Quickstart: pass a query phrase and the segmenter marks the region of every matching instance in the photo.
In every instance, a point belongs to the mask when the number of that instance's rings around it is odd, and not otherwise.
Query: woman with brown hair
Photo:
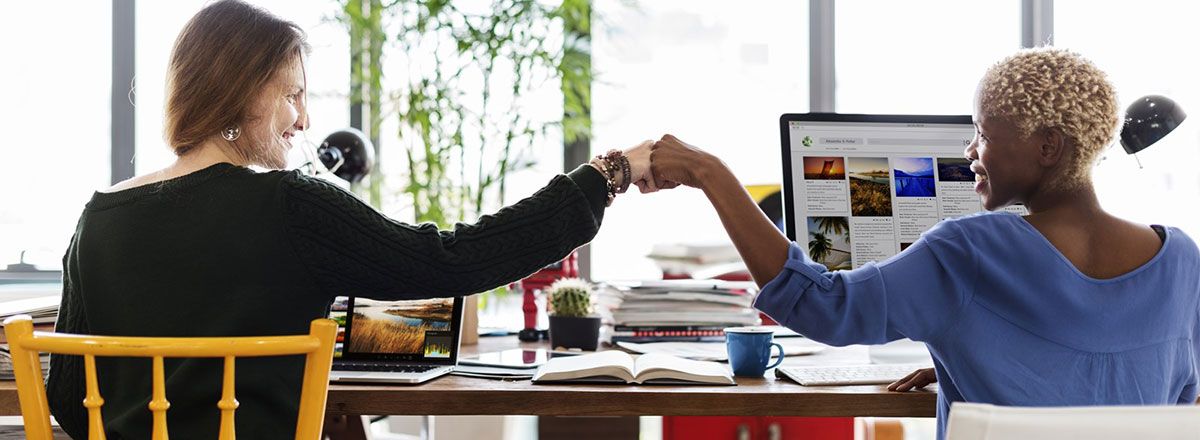
[[[281,169],[295,133],[307,128],[303,60],[308,47],[298,26],[237,0],[210,3],[189,21],[176,40],[168,71],[165,137],[178,159],[163,170],[134,178],[95,193],[84,209],[64,260],[63,296],[57,332],[125,336],[245,336],[307,333],[309,320],[325,316],[335,296],[359,296],[386,300],[462,296],[484,291],[525,277],[593,239],[607,205],[634,182],[646,192],[655,188],[648,176],[650,141],[625,151],[613,151],[552,180],[534,195],[472,223],[441,231],[433,224],[415,226],[392,221],[335,185],[291,171],[254,172],[246,166]],[[238,362],[238,434],[245,438],[292,438],[294,430],[303,364],[302,358],[251,358]],[[173,438],[216,438],[221,369],[214,359],[166,360],[166,381],[173,407],[167,412]],[[140,359],[104,358],[96,359],[107,438],[150,438],[150,363]],[[86,437],[82,359],[76,356],[53,356],[47,383],[51,409],[63,429],[74,438]]]

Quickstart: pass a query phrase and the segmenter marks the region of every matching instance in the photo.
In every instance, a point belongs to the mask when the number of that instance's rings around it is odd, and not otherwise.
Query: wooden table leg
[[[330,440],[367,440],[370,438],[369,433],[369,420],[368,416],[353,415],[338,415],[336,416],[326,416],[323,431],[323,438]]]

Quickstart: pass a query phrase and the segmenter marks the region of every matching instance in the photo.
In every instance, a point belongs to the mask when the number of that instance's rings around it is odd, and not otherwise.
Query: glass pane
[[[593,155],[614,148],[628,148],[645,139],[657,139],[667,132],[721,157],[745,184],[780,184],[782,177],[778,120],[781,114],[808,111],[808,2],[782,1],[731,2],[724,0],[654,0],[631,5],[623,1],[596,1],[593,33],[593,64],[597,78],[593,88]],[[605,214],[604,225],[593,245],[592,275],[596,279],[658,278],[662,273],[646,256],[654,243],[705,243],[728,241],[724,230],[704,195],[695,189],[682,188],[651,195],[627,194],[619,197]]]
[[[0,175],[0,255],[0,268],[17,261],[21,251],[27,251],[26,260],[42,269],[58,269],[80,213],[94,190],[108,187],[110,178],[111,2],[74,0],[56,3],[54,9],[72,11],[67,14],[47,14],[46,5],[40,2],[0,2],[0,16],[11,17],[0,29],[0,41],[4,41],[3,67],[0,71],[0,93],[6,105],[0,107],[0,120],[5,121],[7,140],[1,148],[6,165]]]
[[[209,2],[205,0],[167,2],[139,2],[137,6],[136,30],[136,91],[137,107],[136,137],[137,147],[135,165],[137,174],[144,174],[166,167],[175,159],[163,138],[163,112],[166,69],[175,39],[186,22]],[[306,32],[313,51],[306,60],[309,111],[312,128],[301,135],[318,145],[329,133],[349,126],[349,39],[344,27],[331,19],[340,6],[335,2],[292,2],[284,0],[258,0],[251,2],[297,24]],[[290,167],[304,164],[302,152],[294,148],[290,154]]]
[[[1133,101],[1144,95],[1159,94],[1172,98],[1192,116],[1167,137],[1134,157],[1126,155],[1119,145],[1114,145],[1094,173],[1096,189],[1103,206],[1116,215],[1143,223],[1154,223],[1181,227],[1193,237],[1200,233],[1200,210],[1193,201],[1200,199],[1200,176],[1194,171],[1200,160],[1200,124],[1196,120],[1200,110],[1200,62],[1189,50],[1200,38],[1200,28],[1195,23],[1195,17],[1200,16],[1200,4],[1165,0],[1144,0],[1131,7],[1126,2],[1106,1],[1059,0],[1054,3],[1055,13],[1054,37],[1056,46],[1072,49],[1092,60],[1107,73],[1117,89],[1122,111]],[[1138,158],[1144,167],[1139,169]]]
[[[970,1],[936,0],[917,2],[900,2],[884,0],[837,1],[835,15],[836,111],[844,113],[953,114],[970,114],[974,90],[984,71],[992,64],[1020,49],[1020,2],[1009,0]]]

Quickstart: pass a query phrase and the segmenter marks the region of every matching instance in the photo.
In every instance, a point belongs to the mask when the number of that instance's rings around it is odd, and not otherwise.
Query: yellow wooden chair
[[[52,440],[49,409],[39,358],[39,351],[84,356],[85,366],[86,394],[83,404],[88,409],[89,439],[105,439],[101,411],[103,400],[97,387],[95,356],[152,357],[152,399],[148,405],[153,414],[153,440],[168,439],[166,412],[170,405],[165,395],[163,361],[164,357],[221,357],[225,358],[222,397],[216,405],[221,411],[219,440],[234,440],[234,411],[239,406],[234,394],[234,357],[277,356],[307,354],[295,439],[317,440],[321,437],[328,383],[337,326],[334,321],[323,319],[312,320],[309,335],[257,337],[217,337],[201,338],[92,336],[33,331],[31,318],[25,314],[7,318],[3,323],[10,348],[26,435],[29,440]]]

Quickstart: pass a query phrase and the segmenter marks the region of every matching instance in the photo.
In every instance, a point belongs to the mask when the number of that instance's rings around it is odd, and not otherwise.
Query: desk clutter
[[[634,357],[622,351],[610,350],[590,354],[561,358],[552,358],[538,369],[531,380],[535,383],[602,383],[698,385],[705,384],[736,385],[729,368],[715,362],[689,360],[673,356],[660,354],[646,354]]]
[[[599,313],[611,326],[608,342],[615,344],[619,342],[703,341],[724,342],[724,327],[756,325],[760,322],[758,312],[751,307],[756,287],[753,282],[736,282],[716,280],[654,280],[650,281],[612,281],[601,284],[598,295]]]

